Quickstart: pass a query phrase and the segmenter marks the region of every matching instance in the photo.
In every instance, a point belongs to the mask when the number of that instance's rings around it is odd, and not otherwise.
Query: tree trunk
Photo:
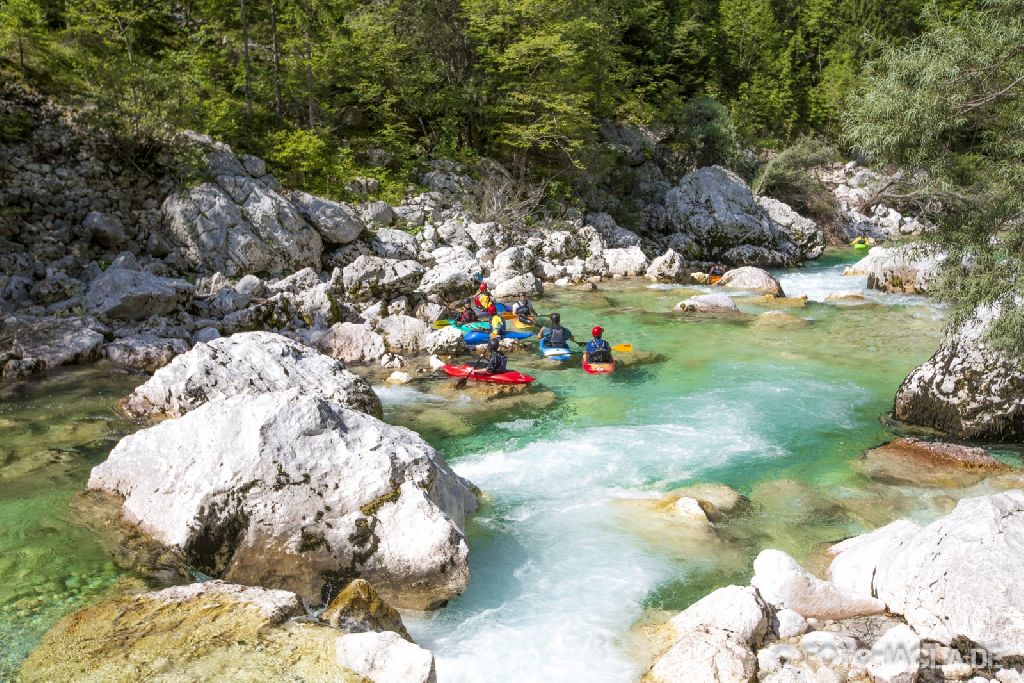
[[[273,80],[274,82],[274,105],[276,114],[281,117],[282,111],[281,80],[280,73],[280,45],[277,27],[277,17],[276,0],[271,0],[270,5],[270,20],[272,36]]]
[[[240,0],[240,14],[243,44],[243,59],[245,78],[246,112],[251,118],[253,111],[253,105],[249,43],[249,31],[247,7],[247,0]]]

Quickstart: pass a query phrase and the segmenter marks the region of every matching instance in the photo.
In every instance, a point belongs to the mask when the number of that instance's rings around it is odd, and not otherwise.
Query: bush
[[[811,137],[802,137],[767,162],[756,176],[751,189],[756,196],[769,196],[790,205],[795,211],[816,221],[828,236],[834,235],[838,220],[838,213],[833,194],[823,182],[812,173],[813,168],[833,162],[837,157],[835,150],[821,140]],[[835,244],[835,239],[829,241]]]
[[[710,97],[699,96],[689,100],[680,111],[677,138],[678,151],[685,155],[689,167],[693,169],[717,164],[730,166],[738,148],[736,128],[727,108]]]

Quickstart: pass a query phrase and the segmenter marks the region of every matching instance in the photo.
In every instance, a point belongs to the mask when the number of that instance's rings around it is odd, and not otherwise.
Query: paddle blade
[[[451,325],[453,321],[449,320],[436,320],[433,324],[433,329],[442,329]]]
[[[462,377],[457,381],[455,385],[456,389],[463,389],[467,385],[470,374],[465,375],[467,376]]]
[[[633,352],[633,344],[622,344],[610,347],[615,352]]]

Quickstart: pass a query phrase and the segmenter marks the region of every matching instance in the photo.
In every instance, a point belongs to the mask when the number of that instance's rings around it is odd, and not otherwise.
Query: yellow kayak
[[[512,328],[516,330],[534,330],[535,325],[529,323],[525,323],[518,318],[514,318],[510,321],[512,324]]]

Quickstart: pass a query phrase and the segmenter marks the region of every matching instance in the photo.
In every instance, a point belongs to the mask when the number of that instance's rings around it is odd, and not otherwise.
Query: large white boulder
[[[194,287],[182,279],[161,277],[145,271],[120,265],[116,262],[91,282],[83,300],[85,308],[91,313],[101,318],[135,320],[168,313],[179,307],[193,291]]]
[[[429,335],[432,331],[432,327],[422,320],[406,315],[392,315],[382,319],[379,324],[379,328],[386,341],[387,346],[390,351],[416,352],[426,349]]]
[[[330,200],[299,191],[291,192],[290,198],[300,213],[319,233],[325,243],[337,245],[347,244],[356,240],[365,228],[354,207],[347,204]]]
[[[715,627],[699,626],[684,632],[666,653],[655,662],[645,679],[655,683],[747,683],[755,679],[757,671],[757,658],[753,651],[743,639],[732,633]]]
[[[624,248],[605,249],[602,254],[611,275],[636,276],[646,272],[649,265],[648,259],[638,245]]]
[[[921,666],[921,638],[908,626],[901,624],[886,631],[872,646],[869,654],[867,668],[872,678],[873,683],[917,683]]]
[[[473,276],[481,271],[481,264],[474,254],[462,247],[443,247],[430,254],[436,265],[425,272],[416,292],[425,295],[437,294],[447,301],[451,301],[456,298],[471,293],[474,283]]]
[[[880,247],[872,248],[868,255],[861,261],[847,269],[847,274],[866,274],[868,287],[885,292],[915,294],[924,294],[928,292],[930,283],[936,277],[939,267],[947,256],[922,245],[910,245],[890,248]]]
[[[492,267],[493,272],[505,274],[509,276],[531,272],[535,263],[535,255],[532,250],[524,246],[513,246],[500,252],[495,256]]]
[[[1024,441],[1024,377],[1019,358],[992,346],[986,337],[992,325],[999,316],[1002,307],[997,304],[980,306],[971,318],[958,328],[951,331],[941,346],[929,360],[910,373],[897,392],[894,403],[894,416],[900,420],[940,430],[961,438],[995,441]],[[1024,301],[1018,299],[1013,305],[1020,306]]]
[[[364,577],[394,606],[417,609],[433,609],[464,590],[469,579],[468,550],[463,530],[465,513],[476,510],[476,496],[435,451],[415,433],[295,388],[254,396],[240,395],[208,402],[178,419],[165,421],[122,439],[105,462],[93,469],[87,486],[122,496],[122,517],[160,542],[183,553],[189,563],[206,573],[238,583],[288,589],[315,604],[325,602],[348,579]]]
[[[1024,491],[1015,490],[994,495],[961,500],[951,513],[937,520],[881,553],[873,553],[870,547],[852,548],[840,554],[857,553],[871,556],[864,562],[875,562],[872,590],[892,612],[902,615],[910,626],[923,638],[948,644],[958,637],[964,637],[1002,656],[1024,657]]]
[[[807,259],[816,259],[823,253],[825,245],[824,233],[813,220],[800,215],[787,204],[771,197],[761,196],[755,200],[766,211],[768,215],[799,249],[803,257]]]
[[[338,638],[336,642],[336,657],[339,665],[356,673],[375,683],[436,683],[436,674],[433,654],[393,632],[387,631],[379,633],[373,632],[347,634]]]
[[[305,220],[296,206],[278,192],[273,183],[246,175],[246,171],[237,162],[220,168],[215,180],[173,193],[165,199],[162,209],[166,225],[173,240],[182,246],[184,256],[193,267],[210,272],[219,271],[230,276],[252,273],[297,270],[306,266],[319,267],[323,244],[319,232]]]
[[[379,417],[383,413],[380,401],[367,382],[345,368],[341,362],[300,343],[278,334],[267,332],[245,332],[197,344],[188,352],[178,356],[169,364],[156,371],[153,376],[122,401],[121,406],[128,413],[135,416],[156,415],[179,417],[209,401],[235,395],[251,395],[294,388],[326,398],[345,406]]]
[[[920,530],[920,526],[908,520],[898,520],[871,532],[854,537],[833,545],[829,550],[829,554],[834,556],[829,568],[829,578],[839,588],[866,596],[874,596],[873,582],[875,571],[879,561],[899,547]]]
[[[386,298],[392,295],[404,295],[417,287],[426,271],[425,267],[415,260],[398,260],[363,254],[343,269],[343,282],[344,288],[349,297],[355,300],[368,300]]]
[[[516,297],[520,294],[525,294],[529,297],[537,296],[543,294],[543,285],[539,279],[532,273],[525,273],[505,279],[500,279],[491,289],[494,296],[500,299],[507,299]]]
[[[767,549],[760,553],[754,562],[754,575],[750,584],[757,588],[764,599],[774,607],[791,609],[803,616],[824,619],[840,619],[881,613],[885,608],[885,603],[875,598],[842,589],[830,582],[819,579],[802,568],[791,556],[779,550]]]
[[[665,253],[652,260],[646,272],[646,277],[652,281],[674,283],[683,282],[689,280],[689,274],[682,256],[669,247]]]
[[[317,340],[317,346],[323,353],[347,363],[374,362],[386,353],[386,343],[384,337],[374,331],[367,325],[344,322],[333,325],[322,335]]]
[[[733,289],[739,289],[755,291],[779,297],[785,296],[780,283],[771,274],[764,270],[753,266],[745,266],[727,271],[716,284],[716,286]]]
[[[796,264],[800,257],[800,250],[769,216],[767,212],[755,201],[749,187],[739,176],[718,165],[699,169],[683,177],[677,187],[672,188],[665,196],[668,220],[665,225],[670,231],[684,236],[695,251],[694,256],[704,260],[722,260],[743,265],[757,265],[771,267]]]
[[[734,635],[752,647],[758,647],[767,633],[770,625],[770,610],[755,588],[732,585],[718,589],[701,599],[673,618],[670,623],[677,633],[683,633],[701,626],[718,628]]]

